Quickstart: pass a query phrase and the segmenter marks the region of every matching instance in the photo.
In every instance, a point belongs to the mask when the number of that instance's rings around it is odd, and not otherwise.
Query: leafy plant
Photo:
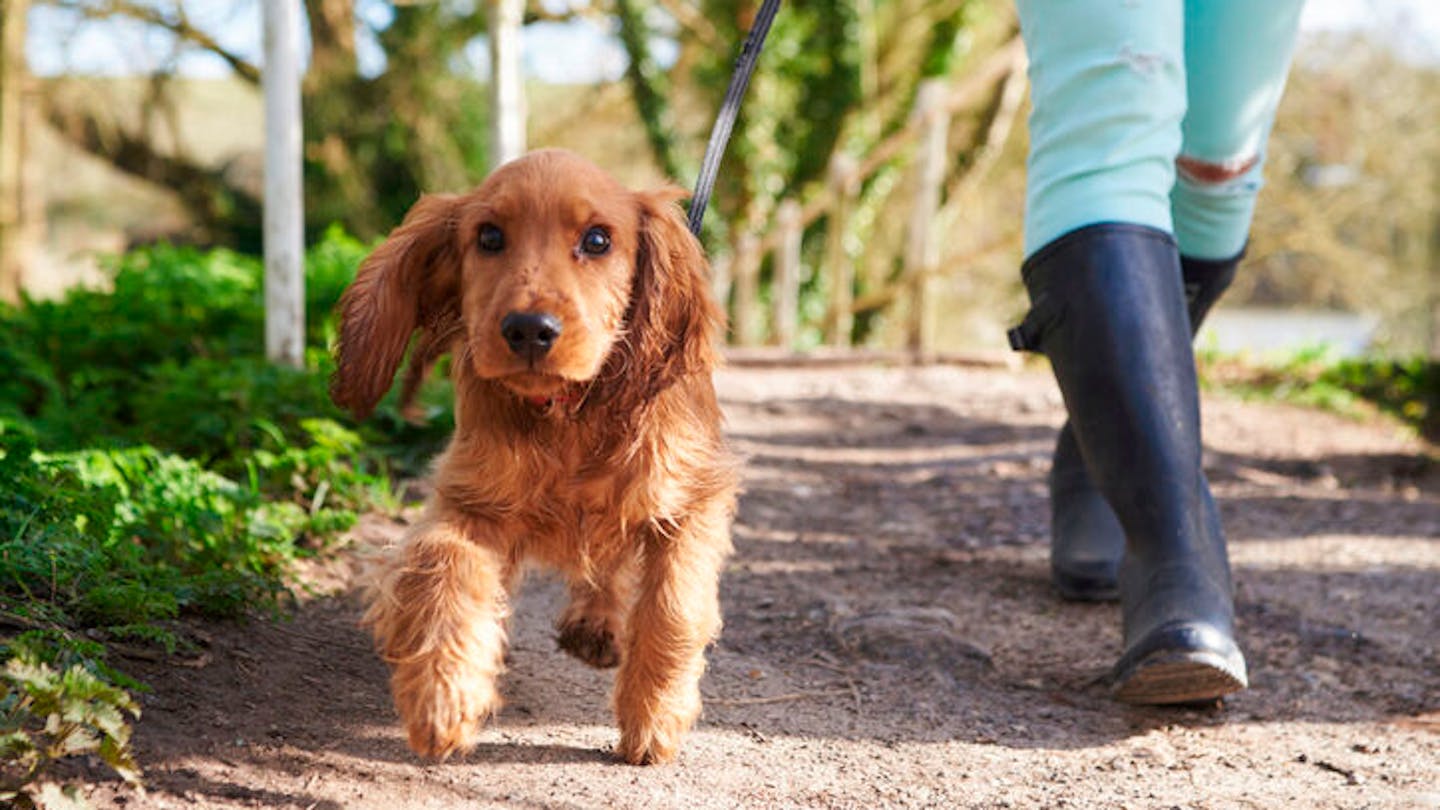
[[[412,426],[388,405],[366,426],[353,426],[329,401],[331,310],[368,248],[334,228],[307,255],[307,363],[303,370],[274,367],[263,358],[262,266],[253,256],[158,245],[114,259],[111,291],[75,290],[55,301],[24,301],[17,307],[0,306],[0,362],[13,371],[0,381],[0,616],[4,626],[28,629],[17,638],[0,637],[0,661],[7,660],[0,763],[5,801],[35,803],[43,790],[59,790],[42,777],[51,762],[75,752],[99,753],[128,779],[139,777],[125,745],[134,705],[126,691],[144,687],[105,663],[106,646],[120,640],[174,651],[187,646],[186,617],[232,617],[284,608],[290,598],[295,560],[320,552],[365,509],[394,507],[391,474],[417,471],[449,431],[448,396],[422,391],[435,416],[428,427]]]
[[[145,448],[46,455],[13,440],[5,443],[0,475],[0,604],[31,625],[67,629],[93,628],[108,633],[147,637],[174,646],[167,624],[184,612],[215,616],[236,615],[251,605],[276,604],[285,570],[296,553],[292,537],[264,528],[265,505],[256,494],[187,460]]]
[[[95,754],[129,784],[139,786],[141,774],[130,746],[131,729],[125,717],[138,718],[141,710],[127,692],[107,683],[79,663],[58,672],[26,651],[9,658],[0,674],[0,776],[0,802],[20,808],[37,806],[45,786],[38,784],[51,764],[67,756]]]
[[[1432,441],[1440,442],[1440,362],[1419,357],[1404,359],[1355,358],[1341,361],[1323,370],[1320,379],[1372,402],[1385,411],[1416,427],[1423,436]]]
[[[1320,345],[1298,350],[1277,361],[1257,362],[1203,351],[1198,353],[1203,380],[1249,396],[1270,398],[1352,414],[1378,408],[1411,426],[1430,441],[1440,441],[1440,363],[1420,357],[1398,359],[1374,357],[1336,358],[1328,346]]]

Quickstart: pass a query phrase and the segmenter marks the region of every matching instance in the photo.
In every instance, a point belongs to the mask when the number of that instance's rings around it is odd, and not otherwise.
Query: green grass
[[[449,432],[445,391],[426,392],[440,411],[426,429],[404,423],[388,400],[366,426],[355,425],[327,399],[333,306],[369,247],[332,230],[307,256],[307,350],[304,370],[273,367],[263,359],[263,268],[257,259],[221,250],[205,251],[162,245],[135,251],[113,260],[110,290],[73,290],[61,299],[0,308],[0,364],[13,371],[0,379],[0,660],[7,661],[0,687],[0,803],[36,801],[52,761],[79,752],[100,754],[127,778],[139,776],[128,750],[129,692],[141,688],[110,659],[118,644],[181,652],[189,645],[188,620],[283,612],[294,600],[296,561],[331,551],[333,539],[367,509],[393,507],[393,479],[418,473]]]
[[[1202,379],[1210,385],[1248,397],[1288,402],[1355,416],[1368,415],[1378,411],[1397,419],[1431,442],[1440,442],[1440,362],[1421,357],[1401,358],[1370,357],[1338,358],[1324,345],[1302,349],[1283,357],[1259,361],[1199,351]]]

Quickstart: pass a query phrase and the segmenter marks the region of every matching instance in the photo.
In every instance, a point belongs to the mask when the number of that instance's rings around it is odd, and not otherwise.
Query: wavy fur
[[[592,666],[619,666],[613,705],[621,731],[617,752],[629,763],[667,762],[698,715],[705,646],[719,633],[718,576],[727,555],[737,480],[736,466],[720,435],[721,416],[711,378],[724,314],[709,296],[704,254],[683,223],[676,189],[631,192],[577,155],[547,149],[504,166],[468,195],[424,197],[364,265],[340,303],[342,323],[332,397],[361,417],[370,412],[392,383],[408,344],[414,341],[403,399],[407,400],[434,359],[451,350],[456,399],[456,434],[436,465],[436,488],[423,517],[389,554],[375,580],[364,619],[392,672],[392,693],[413,750],[440,758],[472,747],[481,724],[500,706],[495,681],[502,669],[508,599],[527,561],[556,569],[570,581],[570,603],[556,624],[561,647]],[[512,312],[545,312],[564,324],[557,340],[539,360],[518,355],[501,335],[500,321]],[[595,227],[607,234],[610,249],[600,256],[582,249],[582,238]],[[503,233],[503,250],[482,250],[477,239],[482,227]]]

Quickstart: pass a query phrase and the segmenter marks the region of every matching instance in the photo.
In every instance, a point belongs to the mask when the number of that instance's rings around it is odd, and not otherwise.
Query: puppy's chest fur
[[[538,558],[563,569],[578,559],[598,559],[634,548],[633,536],[657,522],[673,521],[684,515],[693,487],[684,464],[676,464],[661,436],[641,435],[621,446],[607,440],[607,433],[583,421],[537,420],[524,430],[478,431],[457,437],[437,464],[437,495],[452,507],[512,539],[521,555]]]

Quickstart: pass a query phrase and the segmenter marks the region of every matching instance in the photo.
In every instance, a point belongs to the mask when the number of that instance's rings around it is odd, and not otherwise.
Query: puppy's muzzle
[[[501,334],[513,354],[533,365],[545,356],[551,349],[562,333],[562,322],[554,315],[542,312],[511,312],[502,319],[500,327]]]

